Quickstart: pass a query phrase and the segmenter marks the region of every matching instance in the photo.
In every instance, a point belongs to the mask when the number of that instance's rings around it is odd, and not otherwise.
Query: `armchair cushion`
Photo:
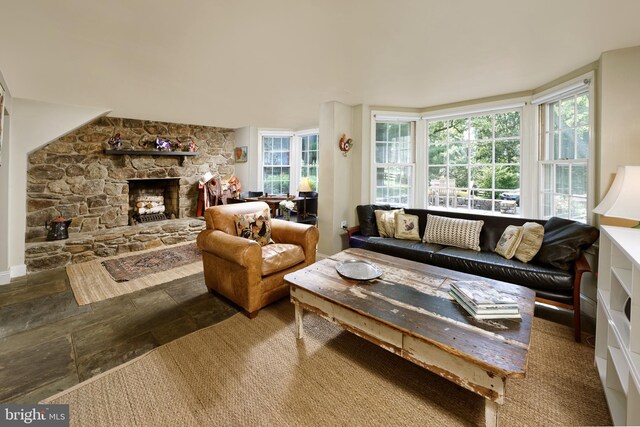
[[[277,243],[262,247],[262,263],[261,272],[262,276],[266,276],[270,274],[284,270],[297,264],[305,260],[305,255],[301,247],[297,245]]]
[[[262,247],[272,242],[271,237],[271,222],[268,209],[265,210],[253,213],[243,214],[236,214],[234,217],[237,234],[240,237],[246,238],[258,242]]]

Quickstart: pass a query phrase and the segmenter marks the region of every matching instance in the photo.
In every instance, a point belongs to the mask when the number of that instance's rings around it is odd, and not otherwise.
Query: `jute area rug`
[[[193,246],[196,242],[187,242],[179,244],[119,255],[111,257],[107,257],[83,263],[67,265],[66,270],[75,298],[79,305],[84,305],[115,297],[164,283],[203,271],[202,259],[198,256],[197,261],[160,271],[162,267],[153,261],[154,255],[164,251],[178,251],[185,246]],[[113,267],[112,271],[117,280],[116,281],[102,263],[110,263]],[[131,273],[132,279],[124,281],[127,268]],[[140,262],[126,262],[130,258],[135,258]],[[149,273],[143,276],[146,264]],[[144,260],[145,255],[149,257],[149,261]]]
[[[416,366],[312,314],[305,313],[305,339],[298,341],[294,336],[293,306],[286,300],[262,310],[253,321],[241,314],[162,346],[134,360],[48,399],[44,403],[70,404],[71,424],[77,426],[307,426],[470,425],[483,423],[484,402],[482,398]],[[506,401],[498,416],[502,426],[595,425],[611,424],[602,388],[593,364],[594,350],[586,345],[574,343],[572,329],[535,318],[527,377],[507,384]]]

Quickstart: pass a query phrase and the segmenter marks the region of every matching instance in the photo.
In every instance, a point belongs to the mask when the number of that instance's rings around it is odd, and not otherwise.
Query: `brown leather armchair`
[[[258,212],[269,208],[265,202],[250,202],[240,204],[221,205],[208,208],[205,212],[206,228],[198,235],[197,242],[203,258],[205,282],[209,290],[225,297],[242,307],[251,319],[256,316],[259,309],[289,294],[289,286],[284,283],[283,276],[316,262],[316,248],[319,236],[317,227],[275,219],[271,220],[273,244],[261,247],[257,242],[237,236],[234,215]]]

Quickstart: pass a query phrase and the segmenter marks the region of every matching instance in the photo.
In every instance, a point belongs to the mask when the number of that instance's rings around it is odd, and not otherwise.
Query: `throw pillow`
[[[533,222],[527,222],[522,226],[523,228],[522,239],[515,253],[515,258],[522,262],[526,263],[532,260],[538,252],[542,244],[544,236],[544,227],[540,224]]]
[[[376,223],[376,219],[375,210],[389,210],[391,209],[390,205],[378,205],[370,204],[368,205],[358,205],[356,208],[360,229],[360,233],[364,236],[379,236],[378,228]]]
[[[544,236],[541,248],[535,258],[536,262],[553,266],[568,271],[580,255],[580,251],[586,249],[599,238],[599,231],[597,228],[571,220],[556,217],[552,217],[545,223],[544,230]]]
[[[424,238],[425,243],[433,243],[480,251],[479,238],[484,221],[480,220],[476,221],[445,217],[428,214]]]
[[[510,224],[504,231],[497,245],[496,244],[495,252],[507,259],[511,259],[515,254],[518,247],[522,239],[523,233],[523,227],[515,226]]]
[[[375,210],[376,221],[378,232],[381,237],[389,237],[393,238],[395,234],[395,213],[404,213],[403,209],[397,209],[395,210]]]
[[[411,215],[402,213],[398,213],[395,217],[395,238],[399,239],[420,241],[421,240],[419,232],[419,217],[416,215]]]
[[[246,238],[257,242],[262,246],[272,243],[271,236],[271,223],[269,209],[264,209],[263,211],[247,214],[238,214],[234,215],[237,234],[240,237]]]

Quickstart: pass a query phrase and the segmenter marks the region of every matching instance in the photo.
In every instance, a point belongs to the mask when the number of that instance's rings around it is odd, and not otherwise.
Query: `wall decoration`
[[[234,156],[236,164],[237,163],[243,163],[247,162],[247,157],[248,147],[246,146],[242,146],[240,147],[236,147],[234,151]]]
[[[0,166],[2,163],[2,158],[1,156],[2,152],[3,132],[4,128],[3,124],[4,120],[4,113],[5,107],[4,109],[5,99],[5,93],[4,89],[0,83]]]
[[[352,148],[353,144],[353,142],[351,138],[347,138],[345,133],[343,133],[339,142],[339,147],[345,157],[347,156],[348,151]]]

